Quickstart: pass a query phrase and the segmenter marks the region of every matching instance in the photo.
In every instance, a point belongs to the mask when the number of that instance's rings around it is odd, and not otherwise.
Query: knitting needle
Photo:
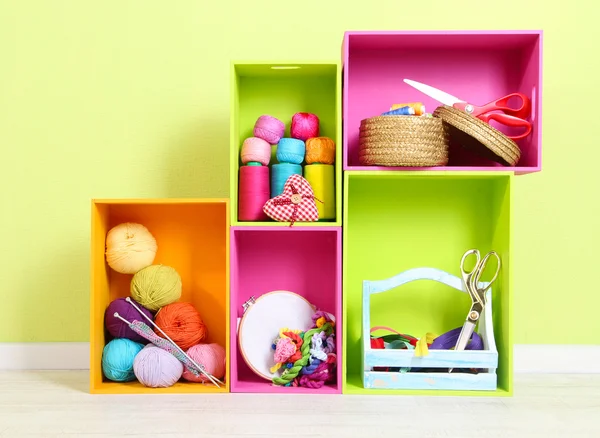
[[[157,329],[158,329],[163,336],[176,348],[197,367],[200,372],[201,372],[219,388],[219,383],[225,386],[225,383],[215,377],[204,371],[204,367],[199,365],[184,352],[174,341],[143,312],[136,305],[128,296],[125,300],[134,307],[137,311]]]
[[[220,383],[224,383],[219,380],[215,378],[215,377],[204,371],[204,367],[199,365],[184,352],[174,343],[169,338],[169,340],[175,347],[179,349],[179,350],[186,358],[190,360],[195,367],[209,379],[218,387],[218,384],[214,381],[216,380]],[[117,318],[121,320],[129,325],[133,324],[119,315],[117,311],[113,314]]]

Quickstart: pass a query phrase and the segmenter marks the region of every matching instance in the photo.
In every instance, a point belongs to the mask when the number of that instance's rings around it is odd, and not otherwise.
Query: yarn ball
[[[203,322],[199,313],[191,303],[185,302],[180,302],[167,305],[161,308],[156,315],[155,324],[183,350],[186,350],[205,339],[207,333],[207,329]],[[159,330],[155,329],[156,335],[164,337]]]
[[[279,142],[277,146],[276,154],[277,160],[281,163],[285,163],[300,164],[304,161],[305,149],[305,145],[304,141],[298,139],[292,138],[282,138]]]
[[[226,355],[225,350],[221,345],[214,343],[209,344],[199,344],[193,346],[185,353],[199,365],[204,366],[206,372],[218,379],[222,379],[225,375],[226,369]],[[183,378],[191,382],[205,382],[209,380],[203,373],[197,376],[192,373],[188,369],[184,369]]]
[[[134,364],[135,359],[144,347],[142,344],[133,341],[129,339],[124,339],[118,338],[112,340],[104,347],[102,357],[102,367],[103,373],[107,379],[118,382],[135,381]]]
[[[277,144],[283,136],[285,132],[285,124],[277,118],[267,115],[261,115],[256,122],[253,131],[253,135],[264,140],[270,144]]]
[[[330,137],[311,137],[306,142],[306,164],[334,164],[335,158],[335,143]]]
[[[136,378],[146,387],[159,388],[164,388],[172,386],[181,378],[183,371],[183,364],[174,356],[168,352],[151,344],[149,344],[141,350],[135,358],[133,365],[133,370]]]
[[[109,266],[117,272],[125,274],[134,274],[138,271],[152,264],[155,258],[157,250],[157,245],[156,240],[147,228],[141,224],[128,222],[117,225],[108,231],[106,238],[106,259]]]
[[[171,267],[163,265],[151,265],[139,271],[133,276],[130,287],[131,297],[144,307],[152,311],[156,311],[162,307],[175,302],[181,297],[182,285],[181,278],[177,271]]]
[[[309,113],[301,112],[293,115],[291,126],[291,137],[305,141],[309,138],[319,136],[319,119],[315,114]]]
[[[271,145],[266,141],[257,137],[251,137],[244,140],[241,151],[241,159],[244,164],[251,162],[258,162],[266,166],[269,164],[271,156]]]
[[[110,303],[105,312],[104,320],[107,331],[115,338],[125,338],[145,344],[149,342],[130,328],[129,325],[114,316],[115,312],[128,321],[132,322],[136,319],[146,323],[147,321],[131,304],[127,302],[125,298],[118,298]],[[131,301],[151,320],[153,319],[153,314],[134,300]]]

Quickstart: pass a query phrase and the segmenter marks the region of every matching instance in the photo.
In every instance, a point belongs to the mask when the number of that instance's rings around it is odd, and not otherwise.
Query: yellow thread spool
[[[415,113],[415,115],[419,116],[424,114],[425,112],[425,106],[420,102],[410,102],[412,103],[394,104],[391,106],[390,111],[407,106],[408,106],[414,109]]]
[[[335,203],[335,181],[334,177],[335,173],[333,165],[325,164],[309,164],[304,167],[304,176],[311,186],[314,192],[314,196],[324,203],[316,202],[320,221],[321,219],[335,219],[336,214]]]

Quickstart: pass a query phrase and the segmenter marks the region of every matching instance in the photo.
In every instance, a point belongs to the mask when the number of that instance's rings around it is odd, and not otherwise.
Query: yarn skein
[[[125,338],[137,342],[145,344],[149,341],[131,329],[129,325],[114,316],[115,312],[128,321],[132,321],[136,320],[143,321],[143,317],[131,304],[127,302],[125,298],[118,298],[110,303],[105,312],[104,320],[107,331],[115,338]],[[153,314],[134,300],[132,300],[148,318],[153,319]]]
[[[269,164],[271,157],[271,145],[263,139],[256,137],[250,137],[245,139],[242,145],[241,154],[242,163],[257,162],[265,166]]]
[[[266,166],[242,166],[240,169],[238,199],[239,197],[238,210],[238,220],[243,221],[265,221],[269,219],[263,210],[264,204],[269,200],[270,192],[269,168]]]
[[[306,155],[305,159],[307,164],[333,164],[335,160],[335,143],[330,137],[311,137],[306,142]]]
[[[185,353],[198,364],[204,366],[206,372],[218,379],[222,379],[225,375],[226,367],[226,355],[225,350],[221,345],[214,343],[209,344],[199,344],[193,346]],[[191,382],[206,382],[210,380],[203,374],[197,376],[192,373],[188,369],[184,369],[183,378]]]
[[[155,388],[165,388],[174,385],[181,377],[183,373],[183,366],[181,362],[171,354],[166,351],[151,344],[149,344],[141,350],[135,358],[133,365],[134,376],[145,386]]]
[[[154,323],[184,351],[204,340],[207,335],[207,329],[203,322],[199,313],[191,303],[185,302],[180,302],[167,305],[161,308],[157,314]],[[163,337],[162,333],[155,328],[156,335]]]
[[[295,174],[302,175],[302,167],[300,164],[284,163],[273,164],[271,171],[271,199],[283,193],[284,187],[286,182],[290,176]]]
[[[277,118],[267,115],[261,115],[256,122],[253,131],[253,135],[264,140],[270,144],[277,144],[283,136],[285,132],[285,124]]]
[[[300,112],[293,115],[291,126],[291,137],[305,141],[309,138],[319,136],[319,118],[315,114],[303,112]]]
[[[118,338],[112,340],[104,347],[102,357],[102,370],[105,377],[110,380],[118,382],[125,382],[135,380],[134,368],[134,361],[137,356],[144,347],[143,345],[128,339],[122,339]]]
[[[156,311],[162,307],[175,302],[181,297],[182,285],[181,278],[175,269],[169,266],[161,265],[151,265],[137,272],[132,279],[130,289],[132,298],[146,308],[152,311]]]
[[[157,249],[156,239],[145,226],[137,223],[126,222],[118,225],[110,229],[106,237],[106,259],[109,266],[117,272],[125,274],[134,274],[138,271],[152,264],[156,255]]]
[[[276,153],[277,160],[281,163],[287,163],[300,164],[304,161],[305,149],[305,145],[304,141],[298,139],[292,138],[282,138],[279,142],[277,146]]]

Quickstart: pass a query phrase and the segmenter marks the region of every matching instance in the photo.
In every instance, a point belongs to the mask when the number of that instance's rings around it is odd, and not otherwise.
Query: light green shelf
[[[286,137],[290,136],[291,117],[297,112],[308,112],[316,114],[320,121],[320,135],[332,138],[336,144],[335,180],[336,188],[336,220],[325,220],[313,223],[302,223],[303,226],[340,226],[342,213],[342,146],[341,123],[341,66],[339,62],[318,61],[314,62],[299,61],[274,62],[264,61],[232,62],[231,81],[231,106],[232,110],[230,140],[230,178],[231,222],[232,226],[289,226],[289,223],[282,223],[274,221],[254,222],[250,221],[238,221],[238,191],[241,145],[246,138],[253,136],[253,128],[256,121],[261,115],[270,115],[279,119],[286,124]],[[277,163],[274,146],[270,165]]]
[[[511,239],[511,191],[512,173],[399,171],[346,171],[344,177],[343,262],[343,308],[344,334],[342,358],[343,364],[343,392],[349,394],[503,395],[512,395],[512,356]],[[502,270],[493,288],[493,306],[494,332],[499,356],[498,373],[498,389],[494,391],[438,391],[366,390],[361,386],[361,348],[362,280],[383,280],[411,268],[426,266],[438,268],[460,277],[460,260],[465,251],[476,247],[484,254],[493,249],[498,252],[502,260]],[[373,298],[371,311],[372,325],[385,325],[417,337],[429,332],[440,334],[462,325],[470,305],[468,294],[453,294],[435,281],[410,285]]]

